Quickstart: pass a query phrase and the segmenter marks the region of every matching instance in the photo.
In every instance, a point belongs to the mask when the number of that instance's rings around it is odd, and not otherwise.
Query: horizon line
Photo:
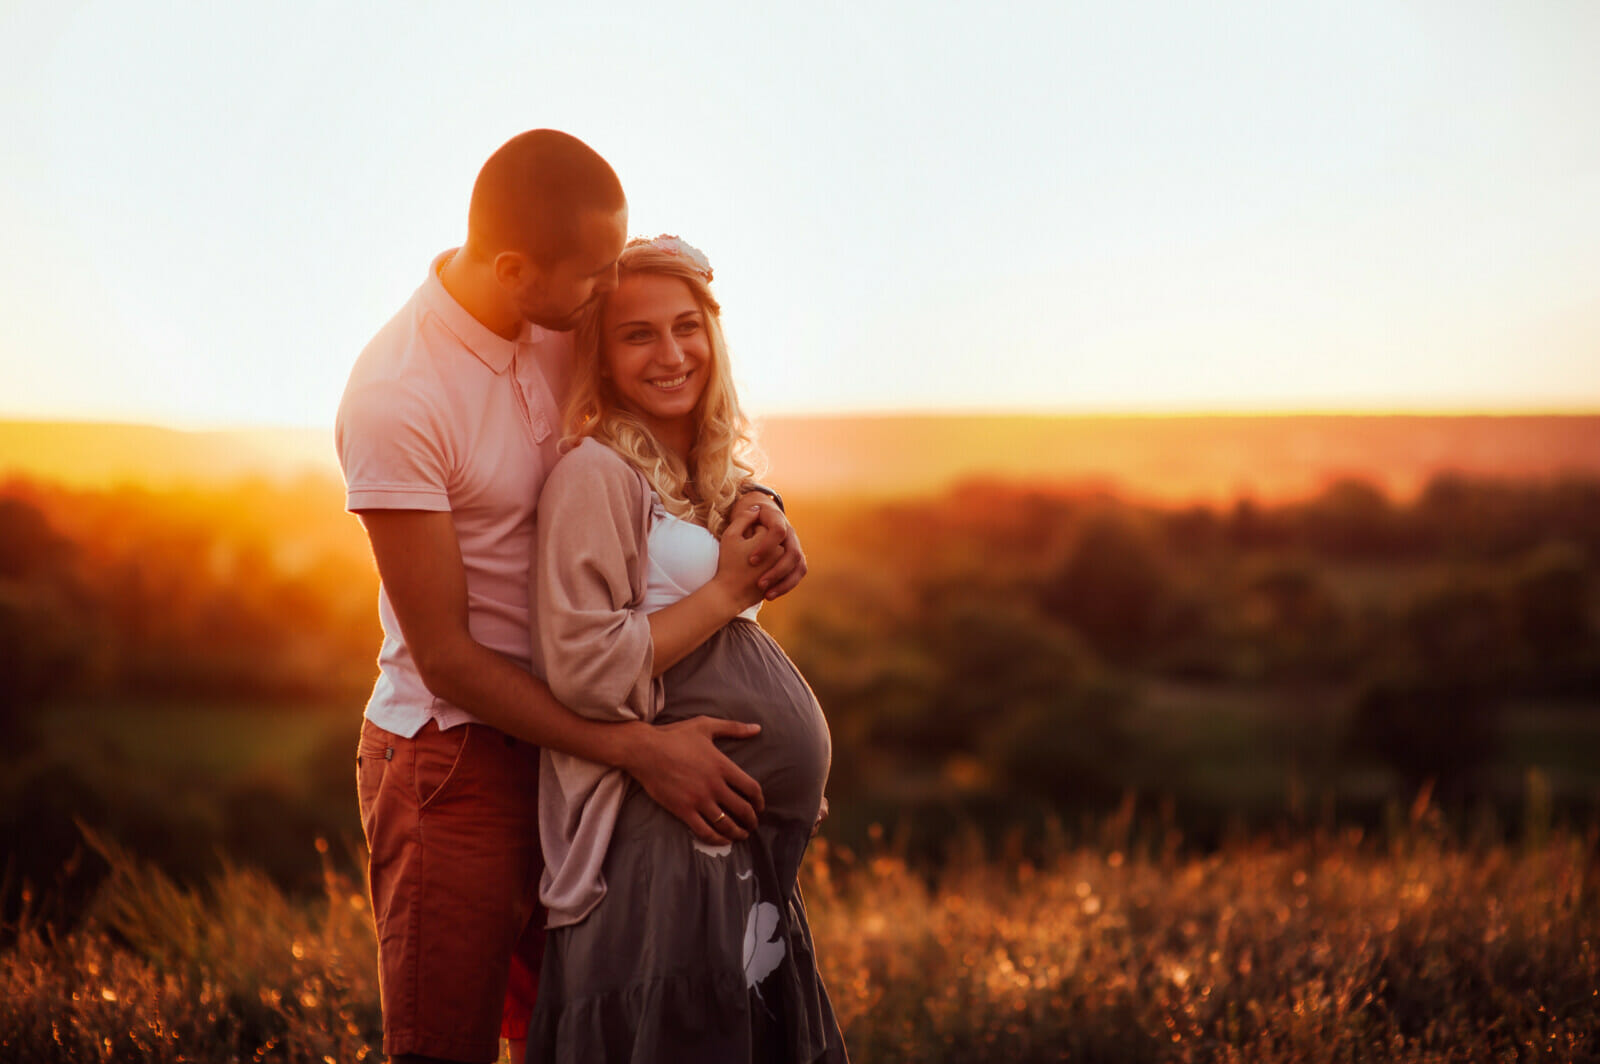
[[[1409,407],[1398,406],[1348,407],[1331,406],[1148,408],[1131,407],[1079,408],[999,407],[965,408],[957,407],[829,409],[796,409],[749,415],[753,423],[788,420],[1003,419],[1034,420],[1162,420],[1336,418],[1437,418],[1600,417],[1600,405],[1531,405],[1521,406],[1484,407],[1472,406]],[[159,420],[137,420],[115,416],[57,416],[0,410],[0,423],[135,428],[147,428],[193,434],[265,431],[333,431],[333,422],[190,422]]]

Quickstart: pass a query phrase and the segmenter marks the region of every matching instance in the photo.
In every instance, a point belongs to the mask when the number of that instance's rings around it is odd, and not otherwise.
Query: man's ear
[[[504,288],[510,291],[521,290],[532,278],[533,264],[529,257],[517,251],[500,251],[493,260],[494,274],[498,283]]]

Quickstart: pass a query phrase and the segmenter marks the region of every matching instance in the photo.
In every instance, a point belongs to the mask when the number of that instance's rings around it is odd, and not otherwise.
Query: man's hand
[[[768,566],[759,583],[765,590],[766,600],[776,599],[794,589],[806,575],[807,565],[799,539],[783,512],[768,495],[758,492],[748,492],[739,498],[736,509],[755,504],[760,506],[760,524],[774,533],[778,546],[771,548],[764,548],[751,556],[750,564]]]
[[[650,727],[651,733],[638,755],[622,766],[659,805],[685,823],[696,837],[711,846],[744,839],[757,827],[757,814],[765,806],[759,785],[713,744],[716,738],[751,738],[760,732],[758,725],[708,717],[696,717],[687,720]]]
[[[760,506],[752,505],[738,510],[719,537],[718,565],[711,582],[726,593],[726,601],[732,601],[734,614],[757,604],[764,598],[766,590],[760,578],[765,574],[750,560],[765,551],[769,556],[781,541],[781,534],[761,523]]]

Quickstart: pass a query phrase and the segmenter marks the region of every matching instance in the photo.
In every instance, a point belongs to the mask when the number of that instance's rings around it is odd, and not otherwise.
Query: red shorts
[[[544,913],[536,898],[542,864],[537,831],[538,749],[482,724],[461,725],[442,732],[431,721],[410,740],[365,721],[360,739],[357,774],[361,816],[370,853],[369,882],[379,948],[379,974],[386,1054],[421,1054],[460,1062],[497,1061],[503,1014],[526,1016],[533,987],[524,985],[510,1009],[506,1004],[510,961],[517,956],[524,979],[539,970],[544,942]]]

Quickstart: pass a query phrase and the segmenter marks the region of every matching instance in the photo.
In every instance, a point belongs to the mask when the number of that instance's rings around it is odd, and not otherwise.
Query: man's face
[[[617,261],[626,242],[627,210],[623,208],[612,215],[589,211],[580,221],[578,242],[572,252],[547,270],[529,269],[528,282],[512,293],[518,310],[525,319],[552,331],[568,331],[576,326],[587,306],[600,296],[615,288],[617,283]]]

